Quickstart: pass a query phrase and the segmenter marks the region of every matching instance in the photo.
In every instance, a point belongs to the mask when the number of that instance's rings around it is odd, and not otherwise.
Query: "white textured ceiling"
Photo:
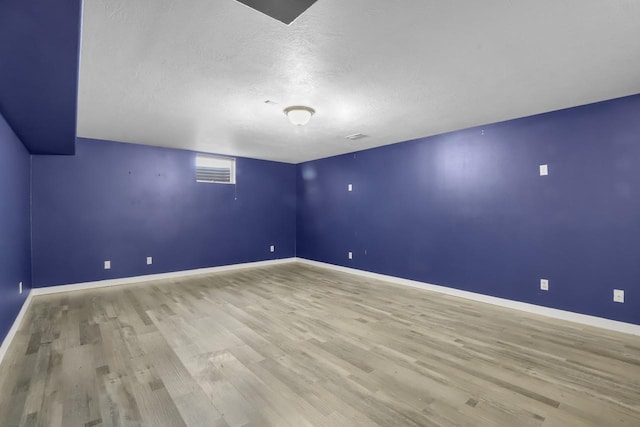
[[[78,136],[203,151],[295,163],[474,126],[633,94],[640,93],[640,2],[633,0],[455,0],[319,0],[289,27],[233,0],[85,0],[79,97]],[[306,127],[291,126],[281,110],[292,104],[309,105],[318,111]],[[351,142],[344,136],[360,132],[371,136]]]

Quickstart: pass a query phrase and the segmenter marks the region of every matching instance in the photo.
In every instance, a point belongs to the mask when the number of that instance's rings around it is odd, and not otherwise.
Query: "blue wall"
[[[195,152],[103,141],[78,139],[76,156],[33,156],[33,282],[38,287],[208,267],[295,256],[295,165],[241,158],[236,161],[237,185],[195,183]],[[111,270],[103,270],[103,260],[111,260]],[[146,256],[153,256],[153,265],[146,266]],[[270,253],[268,247],[276,245],[276,253]]]
[[[640,95],[529,117],[300,164],[297,173],[297,256],[304,258],[601,317],[640,324]],[[612,302],[613,288],[625,289],[626,304]],[[539,291],[539,279],[550,279],[550,291]],[[550,176],[539,177],[540,164],[549,164]],[[354,260],[348,260],[347,251],[354,251]],[[348,183],[354,184],[353,192],[347,192]]]
[[[30,180],[31,166],[29,153],[0,114],[0,343],[4,340],[27,296],[31,285],[30,232]],[[18,284],[23,281],[24,291],[21,296],[18,291]]]
[[[81,20],[81,0],[1,0],[0,8],[0,110],[22,142],[32,153],[73,154],[75,147]]]

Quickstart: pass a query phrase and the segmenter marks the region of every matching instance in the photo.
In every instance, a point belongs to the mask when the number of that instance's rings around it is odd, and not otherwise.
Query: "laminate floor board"
[[[266,267],[34,297],[24,321],[0,367],[0,426],[210,426],[223,427],[308,426],[559,427],[576,426],[591,427],[640,426],[640,337],[613,332],[311,266],[292,263]]]

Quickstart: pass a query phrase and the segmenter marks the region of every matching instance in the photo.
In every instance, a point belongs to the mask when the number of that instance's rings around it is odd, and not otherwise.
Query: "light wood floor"
[[[296,264],[284,265],[112,288],[35,297],[29,313],[0,370],[0,422],[2,426],[308,426],[598,426],[640,426],[640,338],[572,324],[424,291]]]

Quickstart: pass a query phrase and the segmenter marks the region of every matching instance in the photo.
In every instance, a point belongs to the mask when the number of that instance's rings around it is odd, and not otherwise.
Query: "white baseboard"
[[[186,277],[191,276],[219,272],[274,265],[295,262],[295,258],[278,259],[254,262],[180,271],[131,277],[81,283],[36,288],[32,288],[12,326],[4,339],[0,348],[0,364],[4,358],[11,343],[18,331],[34,296],[89,289],[123,285],[165,279]]]
[[[211,273],[258,267],[295,262],[295,258],[285,258],[281,259],[269,260],[205,268],[147,275],[80,283],[34,288],[31,293],[35,296],[74,291],[130,284],[157,280],[174,278],[178,278]]]
[[[374,279],[412,287],[422,289],[490,304],[554,318],[605,329],[640,336],[640,325],[623,322],[541,306],[527,303],[500,298],[417,281],[350,268],[301,258],[295,258],[297,262]]]
[[[286,258],[206,268],[115,279],[38,288],[31,290],[12,326],[0,347],[0,364],[4,358],[9,346],[19,329],[34,296],[79,290],[130,284],[163,279],[176,278],[257,267],[297,262],[393,283],[436,292],[531,313],[619,332],[640,336],[640,325],[622,322],[526,303],[460,290],[432,284],[349,268],[300,258]]]
[[[33,292],[29,292],[29,293],[22,306],[20,310],[9,331],[2,342],[2,344],[0,347],[0,364],[2,363],[10,345],[18,331],[31,303],[32,299]]]

